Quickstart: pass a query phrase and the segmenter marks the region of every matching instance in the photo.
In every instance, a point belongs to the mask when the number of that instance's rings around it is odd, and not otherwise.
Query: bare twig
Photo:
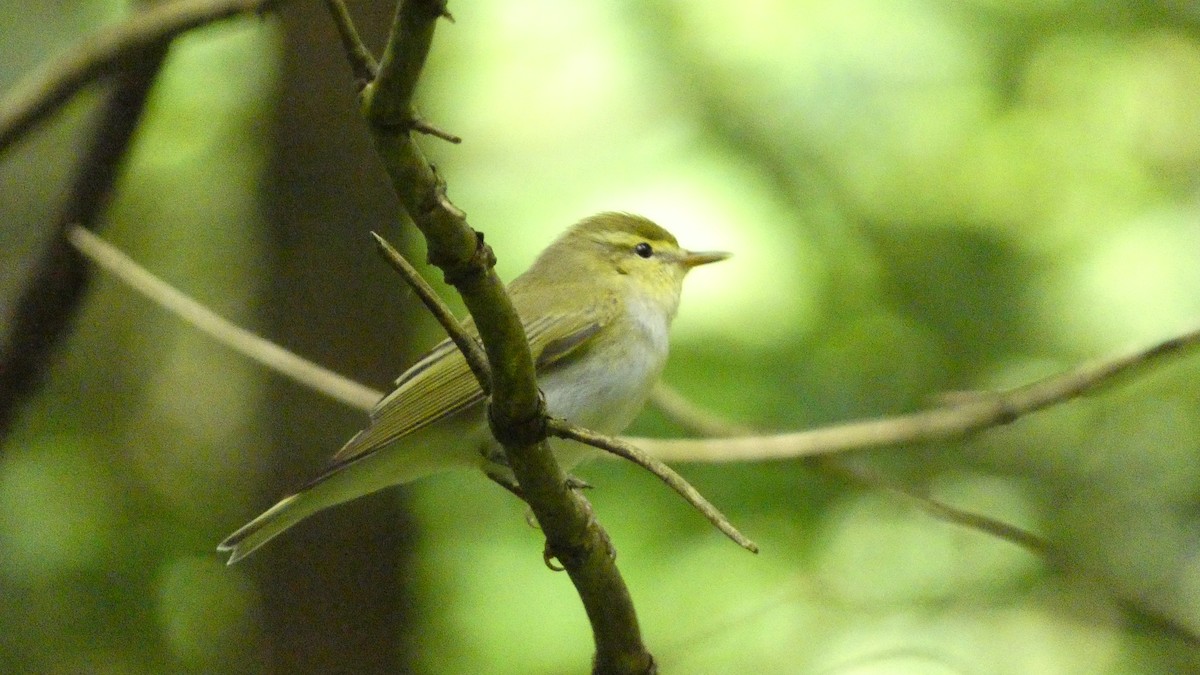
[[[705,516],[711,523],[732,540],[744,548],[756,554],[759,550],[757,545],[739,532],[722,513],[676,472],[660,461],[627,442],[576,426],[562,419],[551,419],[548,423],[548,431],[554,436],[574,440],[605,451],[628,460],[651,472],[679,494]]]
[[[667,384],[658,382],[651,393],[650,402],[676,424],[688,431],[700,436],[719,438],[754,435],[758,430],[727,418],[711,410],[702,407],[687,398],[677,390]]]
[[[910,487],[898,484],[871,470],[840,461],[835,457],[817,457],[819,468],[839,475],[861,485],[883,491],[907,501],[936,519],[979,531],[1017,545],[1054,563],[1058,562],[1061,556],[1048,539],[1029,531],[996,518],[957,507],[919,492]]]
[[[364,84],[373,80],[378,72],[378,64],[368,48],[362,40],[355,26],[345,3],[341,0],[326,0],[326,5],[338,30],[342,45],[355,77]]]
[[[424,120],[418,118],[414,118],[411,123],[412,129],[420,133],[438,138],[454,144],[460,144],[463,138],[442,129]]]
[[[404,279],[419,297],[463,354],[472,372],[486,394],[490,392],[491,373],[486,355],[476,339],[464,330],[462,325],[433,289],[402,255],[383,238],[373,231],[373,237],[382,256]]]
[[[100,76],[110,73],[121,63],[144,53],[174,36],[193,28],[229,17],[263,11],[281,0],[178,0],[173,2],[159,4],[135,14],[125,21],[100,31],[86,39],[72,51],[28,76],[8,93],[0,104],[0,153],[34,126],[59,108],[76,92]]]
[[[995,393],[983,393],[948,406],[919,413],[855,422],[792,433],[745,436],[716,439],[655,439],[633,438],[629,440],[665,461],[692,461],[715,462],[757,461],[820,455],[852,450],[962,437],[992,427],[1008,424],[1026,415],[1090,392],[1112,383],[1122,376],[1200,347],[1200,328],[1136,352],[1099,361],[1019,387]]]
[[[875,472],[840,460],[838,456],[820,456],[807,458],[815,461],[815,467],[864,486],[884,491],[906,500],[937,519],[978,530],[1013,543],[1047,558],[1052,554],[1051,544],[1044,538],[998,519],[961,509],[921,493],[907,486],[896,484]],[[729,420],[712,411],[704,409],[688,400],[676,390],[664,384],[658,384],[652,395],[652,402],[671,420],[692,432],[717,437],[728,437],[755,433],[750,427]]]
[[[78,226],[68,229],[67,238],[75,248],[99,266],[187,323],[239,353],[305,386],[322,392],[354,408],[370,411],[383,394],[312,363],[268,340],[235,325],[153,275],[98,236]]]
[[[836,454],[806,458],[814,461],[817,468],[836,474],[861,485],[884,491],[908,501],[934,518],[980,531],[1019,546],[1042,558],[1052,569],[1086,575],[1111,588],[1117,600],[1125,610],[1145,617],[1194,646],[1200,644],[1200,637],[1183,622],[1136,596],[1128,593],[1104,574],[1071,565],[1065,551],[1046,538],[995,518],[955,507],[905,486],[896,484],[873,471],[844,462]],[[750,428],[726,419],[691,402],[671,387],[659,384],[652,396],[652,401],[661,411],[678,424],[695,432],[719,437],[752,433]],[[1176,350],[1176,340],[1170,340],[1139,354],[1147,355]],[[1144,363],[1155,356],[1144,359],[1135,359]],[[955,397],[962,402],[966,397]]]

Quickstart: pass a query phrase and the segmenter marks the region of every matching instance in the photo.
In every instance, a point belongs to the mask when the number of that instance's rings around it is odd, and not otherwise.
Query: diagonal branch
[[[592,625],[596,648],[593,670],[598,673],[653,673],[655,662],[643,644],[630,594],[616,567],[607,535],[592,516],[590,505],[568,485],[546,442],[545,404],[535,384],[533,360],[520,321],[499,277],[494,272],[495,257],[483,238],[467,224],[465,216],[446,196],[445,186],[414,141],[412,133],[418,125],[412,98],[432,40],[436,20],[448,14],[444,2],[437,0],[401,0],[376,78],[361,90],[361,109],[371,128],[376,147],[404,209],[427,240],[430,262],[442,270],[447,281],[460,293],[482,339],[491,369],[491,396],[488,407],[489,423],[547,540],[547,552],[561,562],[576,587]]]
[[[490,392],[491,373],[486,355],[475,338],[468,334],[449,308],[440,298],[433,289],[402,255],[383,238],[376,233],[372,232],[373,237],[382,256],[404,279],[420,298],[464,356],[472,372],[486,395]]]
[[[384,394],[337,374],[229,321],[149,272],[123,253],[97,235],[78,226],[68,228],[67,238],[74,248],[101,268],[197,330],[212,337],[220,343],[255,362],[300,384],[356,409],[369,412]]]
[[[1060,562],[1062,555],[1047,538],[996,518],[957,507],[904,485],[898,484],[871,470],[840,461],[836,456],[816,458],[818,467],[864,486],[885,492],[907,501],[935,519],[976,530],[1014,544],[1053,563]]]
[[[193,28],[227,18],[266,10],[281,0],[178,0],[173,2],[157,4],[87,38],[74,50],[25,78],[0,100],[0,153],[69,100],[72,95],[96,79],[114,71],[120,64],[156,48],[166,40]]]
[[[815,462],[815,467],[834,474],[863,486],[883,491],[908,501],[934,518],[980,531],[1015,544],[1043,557],[1050,557],[1054,552],[1049,541],[1040,536],[995,518],[965,510],[933,498],[907,486],[897,484],[866,468],[855,466],[835,456],[808,457]],[[652,402],[669,418],[686,429],[709,436],[721,438],[754,434],[751,428],[723,418],[715,412],[703,409],[669,386],[660,383],[652,393]]]
[[[834,455],[808,457],[818,467],[870,488],[881,490],[908,501],[934,518],[980,531],[1019,546],[1042,558],[1053,569],[1093,577],[1112,590],[1115,598],[1125,610],[1144,617],[1193,645],[1200,645],[1200,636],[1182,621],[1121,588],[1120,584],[1095,571],[1071,566],[1065,551],[1046,538],[995,518],[956,507],[889,480],[875,472],[843,461]],[[752,434],[750,428],[703,409],[688,400],[675,390],[665,385],[658,385],[652,396],[652,401],[661,411],[678,424],[695,432],[717,437]],[[1192,333],[1159,344],[1149,349],[1116,359],[1107,366],[1102,363],[1087,370],[1096,375],[1107,372],[1112,378],[1138,365],[1145,365],[1168,353],[1175,353],[1193,343]],[[1093,389],[1102,383],[1093,383]]]
[[[1072,370],[1004,391],[966,396],[960,402],[918,413],[848,423],[792,433],[742,436],[716,439],[652,439],[634,438],[630,440],[665,461],[735,462],[792,458],[911,443],[958,438],[986,429],[1011,423],[1019,418],[1099,389],[1126,375],[1154,366],[1200,347],[1200,329],[1196,329],[1141,350],[1084,365]]]
[[[375,59],[361,38],[343,0],[326,0],[326,5],[337,28],[342,45],[354,75],[363,85],[375,79],[378,73],[379,67]]]

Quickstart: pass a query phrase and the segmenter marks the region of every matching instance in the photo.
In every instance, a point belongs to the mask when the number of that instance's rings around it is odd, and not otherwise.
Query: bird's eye
[[[649,243],[641,242],[636,245],[633,250],[639,256],[643,258],[650,258],[653,254],[653,248]]]

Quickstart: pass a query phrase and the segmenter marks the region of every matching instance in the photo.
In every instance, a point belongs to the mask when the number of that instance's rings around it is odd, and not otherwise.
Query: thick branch
[[[127,20],[102,30],[86,39],[72,51],[25,78],[0,103],[0,153],[34,126],[58,109],[76,92],[94,80],[115,70],[121,63],[144,54],[187,30],[222,19],[265,10],[280,0],[177,0],[137,12]]]
[[[1112,383],[1122,376],[1200,347],[1200,328],[1140,351],[1084,365],[1076,369],[1002,392],[977,394],[963,397],[961,402],[919,413],[849,423],[792,433],[745,436],[716,439],[656,439],[634,438],[629,440],[665,461],[734,462],[791,458],[962,437],[988,428],[1008,424],[1026,415],[1090,392]]]
[[[379,66],[378,77],[362,90],[363,114],[371,125],[375,144],[403,206],[428,243],[429,257],[463,298],[481,336],[490,363],[492,395],[487,409],[493,433],[504,447],[507,459],[533,512],[547,538],[547,551],[562,563],[576,587],[591,622],[596,645],[595,673],[648,673],[654,671],[654,661],[644,647],[630,595],[617,570],[607,535],[592,517],[590,505],[567,485],[566,477],[545,443],[545,405],[536,387],[532,357],[516,312],[493,268],[495,258],[481,235],[468,226],[464,214],[447,199],[444,184],[424,157],[411,136],[416,123],[412,97],[431,42],[436,20],[447,13],[444,3],[433,0],[404,0],[399,4],[393,28]]]

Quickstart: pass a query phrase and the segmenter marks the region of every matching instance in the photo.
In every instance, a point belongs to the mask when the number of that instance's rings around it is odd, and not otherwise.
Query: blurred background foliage
[[[597,210],[640,211],[672,229],[686,246],[734,250],[736,258],[689,278],[666,379],[696,401],[741,422],[784,430],[923,408],[944,392],[1009,386],[1189,329],[1200,317],[1200,10],[1189,0],[804,0],[742,2],[486,0],[450,6],[458,22],[441,25],[419,99],[425,116],[467,139],[461,146],[424,142],[459,204],[498,252],[500,273],[510,279],[566,224]],[[443,475],[314,517],[242,564],[226,569],[213,547],[225,534],[311,476],[363,417],[286,383],[204,339],[110,280],[98,275],[73,331],[0,452],[0,672],[272,672],[583,673],[592,650],[587,623],[566,576],[547,573],[521,504],[475,475]],[[1044,534],[1062,550],[1053,564],[996,538],[934,520],[908,504],[794,462],[681,466],[682,472],[763,547],[758,557],[734,547],[649,476],[613,461],[583,468],[598,514],[613,536],[651,647],[666,673],[1179,673],[1200,669],[1200,361],[1194,357],[966,441],[860,453],[852,460],[945,500]],[[321,3],[287,3],[279,16],[226,22],[175,43],[106,218],[106,237],[219,312],[346,374],[382,388],[439,332],[373,252],[366,230],[380,230],[422,259],[421,246],[403,225],[355,110],[353,83]],[[101,87],[94,87],[0,159],[0,314],[5,320],[54,219]],[[4,87],[130,8],[116,0],[13,4],[0,13],[0,84]],[[391,4],[350,2],[371,44],[380,45]],[[631,430],[648,436],[683,433],[651,410]]]

